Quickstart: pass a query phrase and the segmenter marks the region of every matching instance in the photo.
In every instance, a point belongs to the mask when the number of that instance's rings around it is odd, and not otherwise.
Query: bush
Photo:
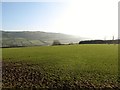
[[[58,40],[54,40],[52,45],[61,45],[60,41]]]

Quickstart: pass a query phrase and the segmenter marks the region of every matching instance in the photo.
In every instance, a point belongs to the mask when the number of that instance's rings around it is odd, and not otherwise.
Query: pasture
[[[109,44],[96,44],[98,45],[92,44],[82,44],[80,45],[71,45],[51,46],[32,47],[12,48],[4,48],[2,49],[3,63],[3,87],[10,87],[8,88],[15,87],[20,87],[20,88],[24,87],[47,88],[118,88],[118,82],[117,84],[118,76],[118,45]],[[31,76],[30,78],[28,77]]]

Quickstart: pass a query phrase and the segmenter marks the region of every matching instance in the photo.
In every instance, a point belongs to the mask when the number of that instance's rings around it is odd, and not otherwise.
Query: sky
[[[51,2],[47,0],[46,2],[42,0],[37,0],[37,2],[32,2],[22,0],[22,2],[15,2],[15,0],[12,0],[12,2],[8,2],[8,0],[3,0],[2,5],[2,30],[9,31],[40,31],[51,32],[62,33],[80,36],[83,37],[95,39],[112,39],[114,35],[116,39],[118,36],[118,0],[72,0],[58,1],[52,0]]]
[[[0,3],[0,31],[2,28],[2,3]]]

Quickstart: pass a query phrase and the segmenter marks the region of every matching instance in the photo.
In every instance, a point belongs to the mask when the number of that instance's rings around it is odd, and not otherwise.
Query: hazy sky
[[[24,0],[20,0],[23,2],[14,2],[16,0],[13,0],[13,2],[7,2],[9,0],[4,0],[2,1],[7,1],[2,3],[2,28],[3,30],[22,31],[39,31],[56,32],[69,34],[78,35],[83,37],[87,37],[97,39],[112,39],[113,34],[116,38],[118,35],[118,0],[70,0],[66,1],[58,2],[54,0],[51,2],[47,0],[47,2],[39,1],[41,2],[24,2]],[[29,1],[31,0],[26,0]]]

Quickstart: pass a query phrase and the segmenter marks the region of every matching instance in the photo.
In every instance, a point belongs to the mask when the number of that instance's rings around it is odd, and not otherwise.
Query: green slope
[[[69,43],[74,42],[75,44],[75,42],[77,43],[84,38],[78,37],[77,37],[70,35],[63,34],[57,33],[42,32],[38,31],[32,32],[28,31],[20,32],[14,32],[2,31],[2,46],[5,47],[9,47],[24,46],[34,46],[39,45],[39,46],[43,45],[41,46],[51,45],[53,41],[54,40],[58,40],[62,43],[64,44],[65,43]]]

